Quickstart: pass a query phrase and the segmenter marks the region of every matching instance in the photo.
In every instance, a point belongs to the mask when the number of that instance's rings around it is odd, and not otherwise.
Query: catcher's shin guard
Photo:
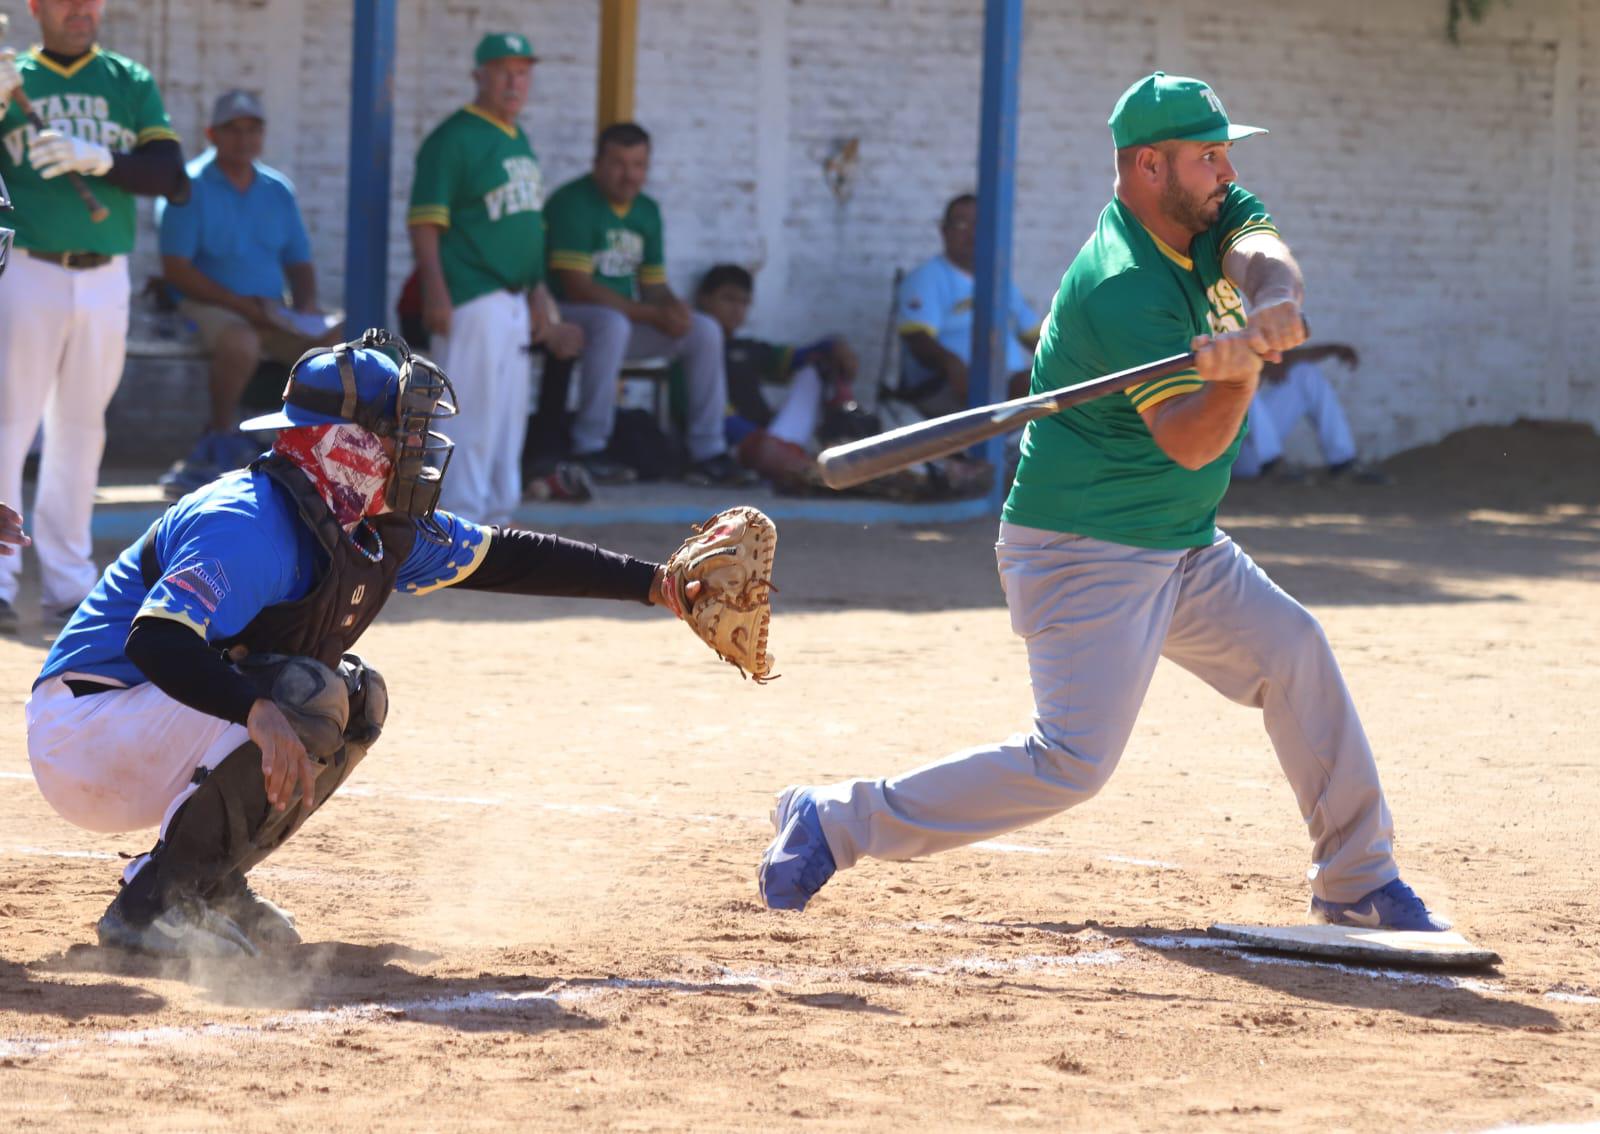
[[[267,799],[259,746],[249,741],[224,757],[213,769],[197,768],[194,791],[175,812],[150,857],[129,882],[123,896],[125,905],[152,914],[182,899],[209,899],[232,879],[243,875],[283,844],[341,786],[378,737],[387,711],[387,692],[382,677],[354,655],[345,655],[337,673],[308,658],[282,658],[241,666],[269,688],[319,767],[311,800],[296,798],[284,811],[277,811]],[[344,721],[331,743],[328,731],[334,718]]]

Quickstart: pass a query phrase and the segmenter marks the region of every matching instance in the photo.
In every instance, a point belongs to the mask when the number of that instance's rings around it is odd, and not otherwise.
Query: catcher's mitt
[[[770,617],[770,597],[777,533],[773,520],[757,509],[744,506],[726,510],[693,527],[698,534],[686,540],[666,562],[662,587],[667,605],[684,620],[721,658],[761,684],[772,678],[773,657],[767,652]],[[692,605],[687,599],[687,584],[697,581],[702,585]]]

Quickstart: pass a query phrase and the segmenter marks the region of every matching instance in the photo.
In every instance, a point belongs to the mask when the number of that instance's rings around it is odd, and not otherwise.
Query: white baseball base
[[[1501,963],[1498,954],[1474,945],[1456,932],[1394,931],[1330,925],[1312,925],[1281,927],[1216,924],[1208,932],[1240,943],[1248,948],[1303,955],[1341,961],[1448,968],[1478,968]]]

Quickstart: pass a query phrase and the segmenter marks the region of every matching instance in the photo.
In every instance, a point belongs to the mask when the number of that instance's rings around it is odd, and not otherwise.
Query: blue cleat
[[[770,909],[802,910],[807,903],[836,872],[836,864],[822,831],[815,801],[808,787],[790,786],[778,795],[772,818],[777,835],[765,852],[758,870],[758,883],[762,899]]]
[[[1397,878],[1354,902],[1346,903],[1331,902],[1313,896],[1310,905],[1310,914],[1314,923],[1387,930],[1437,932],[1451,929],[1451,922],[1429,912],[1423,902],[1407,884]]]

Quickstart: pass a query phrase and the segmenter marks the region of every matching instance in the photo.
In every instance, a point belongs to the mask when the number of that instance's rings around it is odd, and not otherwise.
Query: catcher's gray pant
[[[863,856],[901,860],[979,841],[1049,817],[1091,797],[1108,781],[1125,746],[1160,656],[1173,660],[1237,703],[1264,709],[1265,726],[1307,823],[1313,846],[1312,890],[1327,901],[1352,901],[1399,876],[1392,854],[1392,826],[1369,745],[1324,633],[1313,616],[1271,581],[1221,530],[1209,547],[1185,550],[1149,550],[1003,522],[995,548],[1014,631],[1027,642],[1036,713],[1033,730],[993,745],[975,747],[891,779],[847,781],[815,790],[819,816],[836,865],[847,868]]]
[[[604,450],[611,436],[615,415],[619,373],[624,360],[663,358],[683,361],[688,397],[687,443],[691,459],[700,462],[727,451],[723,425],[728,400],[723,335],[720,325],[704,313],[694,312],[689,333],[673,340],[653,327],[634,323],[621,312],[607,306],[565,303],[559,306],[563,318],[582,326],[586,341],[579,362],[579,402],[573,428],[573,452],[584,455]]]

